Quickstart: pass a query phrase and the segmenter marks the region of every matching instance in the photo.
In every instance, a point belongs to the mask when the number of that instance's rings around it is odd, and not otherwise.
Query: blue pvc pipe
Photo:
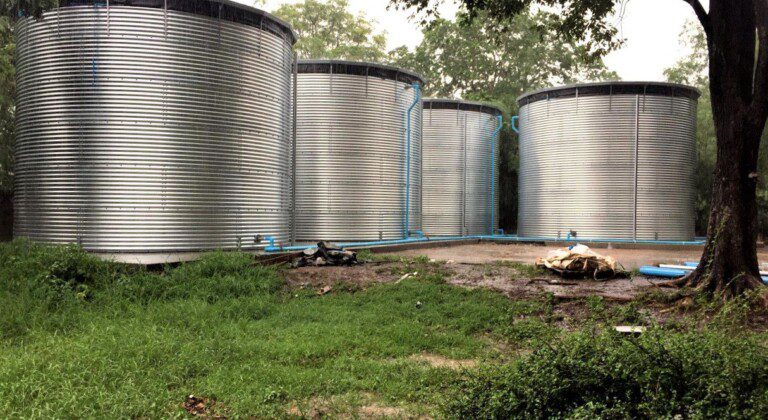
[[[517,123],[519,119],[519,116],[512,116],[510,122],[512,130],[516,133],[519,134],[519,130],[517,126]]]
[[[641,274],[651,276],[671,278],[677,278],[686,275],[689,271],[678,269],[662,268],[654,266],[643,266],[639,270]]]
[[[414,231],[419,237],[393,240],[387,240],[360,242],[340,243],[339,246],[343,247],[361,247],[391,245],[422,242],[440,242],[466,240],[488,240],[514,242],[574,242],[572,241],[565,241],[561,238],[539,237],[520,237],[516,235],[484,235],[462,236],[426,237],[419,231]],[[693,241],[669,241],[647,240],[607,239],[591,239],[579,238],[574,241],[585,243],[606,243],[629,244],[662,245],[687,246],[696,246],[703,245],[703,242]],[[287,247],[275,246],[275,237],[266,237],[270,244],[265,249],[266,252],[275,252],[300,251],[312,246],[310,245],[287,246]]]
[[[420,93],[420,84],[415,82],[412,86],[415,92],[414,101],[408,109],[407,113],[406,132],[406,140],[407,144],[406,151],[406,174],[405,209],[403,238],[406,239],[409,237],[410,223],[409,217],[410,207],[410,174],[411,170],[410,166],[411,158],[411,133],[412,129],[411,118],[414,108],[421,102]]]
[[[492,135],[492,144],[491,153],[492,157],[491,168],[491,190],[490,203],[491,211],[490,230],[490,234],[494,236],[495,218],[495,188],[496,176],[495,172],[496,166],[495,160],[496,154],[496,139],[503,127],[503,115],[498,115],[498,125]]]
[[[644,266],[639,269],[641,274],[651,276],[671,278],[677,278],[682,277],[691,272],[692,271],[687,270],[667,268],[663,268],[654,266]],[[764,283],[768,284],[768,276],[762,276],[761,278]],[[686,263],[687,267],[688,266],[694,267],[688,264],[692,263]]]

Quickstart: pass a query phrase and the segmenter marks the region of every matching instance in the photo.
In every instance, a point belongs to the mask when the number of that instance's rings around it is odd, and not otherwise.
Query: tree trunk
[[[747,290],[755,289],[763,285],[759,272],[756,247],[757,233],[756,177],[757,155],[756,149],[744,150],[747,137],[758,143],[761,134],[755,134],[737,122],[732,122],[733,131],[727,135],[728,139],[718,138],[719,151],[712,194],[707,243],[698,269],[682,281],[685,285],[710,294],[727,299],[743,294]]]
[[[759,3],[766,0],[741,0],[737,2],[726,0],[711,0],[709,14],[700,16],[708,38],[712,102],[717,138],[717,156],[712,193],[707,242],[698,268],[678,283],[724,299],[738,296],[749,290],[763,287],[757,257],[757,202],[756,197],[758,150],[766,118],[763,92],[758,92],[766,71],[755,61],[755,51],[760,51],[760,56],[765,53],[764,36],[760,36],[759,45],[756,33],[764,35],[765,24],[758,16],[765,11]]]

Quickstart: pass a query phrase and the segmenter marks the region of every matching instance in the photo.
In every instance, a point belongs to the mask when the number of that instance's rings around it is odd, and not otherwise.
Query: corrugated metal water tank
[[[423,230],[427,235],[436,236],[493,234],[498,222],[498,171],[492,166],[498,147],[494,134],[499,125],[498,117],[502,112],[495,107],[480,103],[448,99],[424,99],[423,156]]]
[[[406,169],[406,111],[415,103],[411,118],[411,141],[409,219],[411,232],[421,228],[421,136],[422,108],[413,85],[424,83],[419,76],[405,70],[377,64],[322,60],[318,61],[300,61],[298,67],[296,183],[296,238],[298,242],[323,240],[342,241],[360,241],[401,238],[405,236]]]
[[[39,19],[23,19],[17,28],[18,74],[15,235],[49,243],[80,243],[87,250],[103,253],[191,252],[212,249],[253,249],[266,245],[265,236],[275,236],[280,243],[290,242],[292,187],[292,109],[294,32],[288,25],[260,10],[227,1],[114,0],[110,1],[61,1],[61,7],[47,12]]]
[[[641,240],[692,240],[694,236],[694,176],[696,157],[696,118],[698,90],[687,86],[662,83],[613,82],[559,87],[526,94],[518,99],[520,107],[520,123],[519,237],[567,238],[569,234],[577,238]]]

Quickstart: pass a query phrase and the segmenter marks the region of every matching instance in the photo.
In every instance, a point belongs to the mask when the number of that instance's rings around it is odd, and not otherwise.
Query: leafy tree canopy
[[[0,42],[3,42],[0,46],[0,194],[8,194],[12,189],[12,174],[14,137],[15,85],[15,74],[14,59],[15,45],[13,39],[13,23],[18,17],[30,15],[39,16],[43,10],[52,7],[56,4],[56,0],[0,0]]]
[[[273,13],[290,23],[300,36],[295,48],[301,58],[310,59],[339,59],[373,61],[383,61],[386,57],[386,35],[382,33],[375,33],[372,25],[369,19],[362,15],[354,15],[348,11],[348,0],[329,0],[325,1],[311,0],[307,0],[296,4],[284,4]]]
[[[513,26],[518,15],[527,13],[536,4],[542,9],[554,12],[546,23],[564,39],[569,42],[579,41],[583,47],[586,58],[596,60],[603,56],[620,45],[615,26],[609,21],[616,5],[627,0],[462,0],[470,19],[478,17],[483,14],[501,26]],[[405,8],[414,8],[422,14],[422,21],[426,23],[439,15],[437,8],[444,0],[391,0],[394,5]]]
[[[392,58],[398,65],[420,72],[428,79],[427,94],[438,97],[449,97],[460,96],[465,98],[500,103],[508,110],[514,110],[516,97],[526,91],[554,84],[571,83],[579,81],[615,79],[619,77],[615,73],[607,71],[601,59],[592,60],[585,58],[587,47],[574,42],[563,42],[556,31],[551,29],[551,25],[557,18],[550,13],[540,12],[534,14],[526,12],[518,15],[505,24],[506,30],[501,32],[493,19],[486,19],[482,13],[475,20],[466,14],[460,14],[455,22],[438,18],[425,28],[423,42],[412,52],[403,47],[392,52]]]

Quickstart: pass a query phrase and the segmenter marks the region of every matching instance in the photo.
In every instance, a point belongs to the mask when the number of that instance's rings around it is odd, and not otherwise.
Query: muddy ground
[[[425,255],[432,259],[446,261],[450,260],[460,263],[473,263],[478,264],[499,261],[509,261],[533,264],[537,258],[546,256],[548,251],[558,247],[541,245],[519,244],[481,243],[451,247],[416,249],[397,252],[398,255],[412,256]],[[614,257],[629,270],[633,270],[645,265],[655,265],[661,263],[674,264],[689,261],[697,261],[701,258],[702,249],[612,249],[590,245],[596,252]],[[757,254],[761,262],[768,263],[768,248],[761,248]]]
[[[561,326],[567,329],[589,316],[588,301],[591,297],[600,297],[608,305],[614,307],[639,303],[653,321],[663,323],[683,319],[693,303],[691,298],[680,298],[679,289],[663,286],[668,280],[635,275],[630,277],[604,281],[565,279],[530,267],[536,257],[544,255],[551,247],[527,245],[503,245],[490,243],[440,248],[401,251],[360,265],[349,267],[307,267],[285,270],[284,276],[291,287],[312,288],[323,294],[344,290],[363,290],[375,284],[397,282],[413,276],[423,279],[432,276],[452,285],[470,288],[484,288],[501,293],[513,300],[546,300],[552,302],[554,315],[562,320]],[[695,260],[699,251],[668,250],[595,249],[596,251],[615,257],[630,270],[646,264],[671,263]],[[753,327],[761,330],[768,327],[768,315],[753,319]],[[768,254],[761,250],[761,261],[768,261]]]
[[[308,286],[319,290],[328,286],[352,285],[364,288],[376,283],[396,282],[408,274],[431,274],[438,273],[443,276],[446,283],[471,288],[480,287],[498,291],[512,298],[536,298],[551,293],[557,299],[564,300],[582,298],[590,296],[601,296],[609,300],[623,301],[632,299],[651,288],[660,289],[655,285],[664,281],[640,277],[602,281],[564,279],[539,271],[532,276],[527,270],[516,265],[503,262],[471,263],[447,262],[436,260],[428,264],[404,264],[400,262],[373,262],[350,267],[305,267],[288,270],[285,275],[289,285],[296,287]]]

